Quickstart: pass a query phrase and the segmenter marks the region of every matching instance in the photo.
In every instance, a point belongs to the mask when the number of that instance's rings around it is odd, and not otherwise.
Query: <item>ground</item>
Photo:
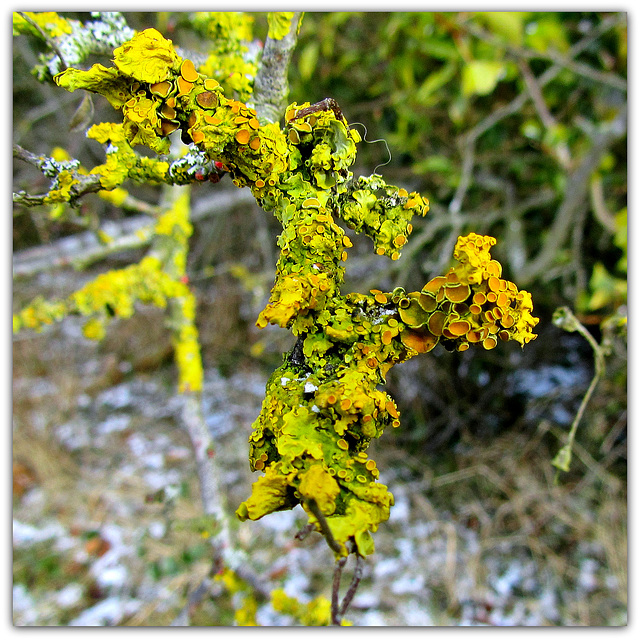
[[[102,347],[82,338],[80,321],[71,318],[39,336],[19,335],[13,347],[13,617],[15,625],[170,625],[210,568],[206,521],[201,518],[197,479],[190,444],[179,423],[180,398],[175,394],[175,375],[160,316],[148,309],[137,318],[117,325]],[[571,483],[556,480],[546,435],[550,425],[542,420],[537,432],[507,432],[489,440],[466,438],[454,446],[445,461],[439,456],[411,453],[399,445],[396,432],[386,434],[370,451],[396,501],[389,520],[374,534],[376,553],[367,559],[363,580],[347,616],[354,625],[416,626],[429,625],[626,625],[626,505],[624,484],[601,464],[591,460]],[[254,522],[237,523],[237,539],[251,559],[253,570],[303,600],[331,593],[333,555],[316,533],[299,542],[293,536],[307,521],[298,507]],[[206,421],[215,439],[231,509],[248,496],[252,478],[247,461],[247,439],[259,409],[268,373],[256,365],[223,372],[209,366],[203,395]],[[213,596],[202,601],[191,620],[198,625],[232,624],[228,600],[214,589]],[[265,625],[288,625],[293,622],[264,604],[258,608],[258,622]],[[58,276],[41,276],[51,288]],[[349,562],[344,576],[347,583],[353,566]]]

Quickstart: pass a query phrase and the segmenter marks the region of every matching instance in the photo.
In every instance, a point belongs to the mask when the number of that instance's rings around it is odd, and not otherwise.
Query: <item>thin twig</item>
[[[554,460],[554,465],[564,471],[568,470],[571,457],[571,452],[574,445],[576,432],[590,399],[598,383],[605,373],[605,355],[602,348],[591,334],[575,316],[568,307],[560,307],[554,314],[553,320],[556,325],[568,332],[577,332],[585,338],[592,348],[594,356],[595,373],[575,415],[565,444]]]
[[[537,81],[526,60],[519,60],[518,65],[534,105],[543,124],[548,129],[553,129],[557,124],[556,120],[551,113],[545,101]],[[561,166],[567,171],[571,165],[571,158],[568,146],[565,142],[562,142],[553,149]]]
[[[44,31],[37,23],[23,12],[17,12],[21,17],[37,30],[48,46],[53,50],[60,60],[62,67],[61,71],[67,70],[68,66],[62,54],[56,44]]]
[[[356,561],[353,577],[345,595],[340,603],[339,592],[343,569],[347,562],[348,555],[337,559],[335,564],[332,587],[331,610],[331,619],[333,625],[340,626],[343,618],[354,597],[363,575],[364,561],[364,557],[355,551]]]
[[[344,616],[356,592],[363,575],[364,565],[364,557],[357,553],[356,554],[356,564],[352,580],[340,606],[339,615],[341,619]]]
[[[611,233],[617,233],[616,224],[614,216],[609,211],[605,201],[602,178],[600,174],[594,174],[591,179],[590,184],[590,201],[596,219]]]
[[[294,539],[301,541],[307,538],[310,533],[316,528],[312,523],[307,523],[295,534]]]
[[[339,590],[343,568],[347,562],[348,556],[344,556],[337,559],[335,564],[334,571],[332,588],[331,611],[332,624],[335,625],[340,626],[341,618],[340,613],[339,594]]]
[[[335,539],[324,514],[323,514],[314,498],[311,498],[305,502],[306,504],[318,521],[322,534],[325,538],[330,548],[336,553],[341,555],[345,553],[345,547]]]

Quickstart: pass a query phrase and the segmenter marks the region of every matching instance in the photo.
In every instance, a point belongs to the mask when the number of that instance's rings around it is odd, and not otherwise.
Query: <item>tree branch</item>
[[[287,78],[290,60],[297,41],[297,37],[299,26],[302,16],[302,12],[295,12],[291,21],[289,31],[284,37],[277,39],[270,33],[265,42],[261,63],[254,82],[253,105],[257,112],[260,119],[269,122],[278,122],[282,116],[287,102],[289,87]]]
[[[585,156],[575,170],[569,174],[564,199],[560,206],[549,230],[545,241],[537,256],[528,263],[521,272],[519,279],[524,287],[537,276],[547,270],[554,260],[563,244],[572,225],[576,209],[583,203],[588,194],[591,175],[596,170],[605,154],[613,143],[625,135],[626,131],[627,106],[621,108],[617,116],[606,128],[595,135],[592,148]]]
[[[36,29],[45,42],[54,52],[58,57],[60,61],[62,71],[66,70],[68,66],[60,50],[54,40],[50,38],[38,24],[24,12],[17,12],[19,15],[35,29]]]
[[[76,161],[57,162],[51,158],[44,156],[38,156],[26,150],[19,145],[14,143],[13,148],[13,157],[32,165],[38,169],[46,176],[55,180],[63,171],[68,171],[71,175],[74,182],[70,189],[69,196],[69,203],[73,206],[77,199],[89,193],[94,193],[103,190],[100,180],[101,176],[97,174],[84,174],[79,172],[80,163]],[[13,203],[25,206],[34,206],[51,204],[49,193],[36,195],[31,195],[22,191],[13,194]]]
[[[13,278],[28,277],[36,274],[79,264],[86,266],[122,251],[141,248],[148,246],[152,238],[154,218],[149,215],[142,215],[117,221],[106,221],[100,229],[112,240],[106,244],[100,241],[95,232],[87,231],[65,237],[45,245],[41,245],[16,252],[13,257]],[[192,222],[202,221],[214,215],[224,216],[238,206],[247,206],[256,202],[249,190],[234,189],[215,193],[194,205],[191,218]],[[128,196],[132,200],[125,200],[124,209],[129,201],[138,210],[147,210],[149,214],[156,216],[160,208]]]

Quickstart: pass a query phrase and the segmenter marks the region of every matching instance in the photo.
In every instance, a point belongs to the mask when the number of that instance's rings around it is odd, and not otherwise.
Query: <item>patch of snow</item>
[[[402,616],[405,624],[412,627],[421,626],[433,626],[434,622],[431,616],[424,605],[424,604],[415,599],[408,600],[410,601],[400,603],[398,607],[398,611]]]
[[[57,593],[55,597],[56,603],[62,608],[67,609],[76,606],[80,601],[83,595],[83,587],[78,583],[70,583],[60,590]]]
[[[64,536],[66,532],[60,523],[51,523],[40,529],[28,524],[26,524],[14,519],[13,522],[13,545],[16,547],[27,547],[33,544],[54,538]]]
[[[409,520],[410,512],[410,506],[408,501],[405,496],[399,495],[397,491],[393,491],[395,502],[393,507],[390,511],[389,521],[394,522],[401,521],[406,522]]]
[[[55,436],[64,447],[70,451],[90,447],[92,444],[92,440],[90,426],[87,421],[77,416],[70,421],[60,425],[55,428]]]
[[[37,623],[37,608],[34,599],[23,584],[15,584],[13,587],[13,608],[14,624],[22,626],[30,626]]]
[[[149,523],[148,528],[148,532],[151,537],[155,539],[161,539],[165,535],[167,528],[166,524],[161,521],[154,521]]]
[[[110,414],[104,421],[97,425],[96,430],[99,435],[107,435],[114,432],[121,432],[128,428],[131,422],[131,416],[123,414]]]
[[[110,388],[100,393],[97,399],[99,404],[104,404],[116,409],[121,409],[130,406],[133,401],[132,397],[131,386],[127,384],[121,384]]]
[[[396,558],[384,558],[377,561],[373,569],[373,572],[376,577],[380,577],[387,576],[391,574],[396,573],[401,569],[401,565]]]
[[[125,599],[118,597],[110,597],[101,601],[92,607],[83,611],[80,615],[70,622],[68,626],[113,626],[119,624],[126,617],[133,615],[140,607],[142,603],[134,599]]]
[[[358,622],[359,626],[387,626],[387,622],[381,612],[376,610],[372,610],[364,613]],[[349,619],[349,611],[347,611],[346,618]]]
[[[419,593],[423,591],[425,584],[425,579],[423,575],[412,576],[410,575],[404,574],[394,581],[391,585],[391,591],[396,594]]]
[[[374,608],[380,606],[380,596],[372,591],[358,591],[355,596],[353,600],[353,604],[354,608],[363,609],[369,609]]]

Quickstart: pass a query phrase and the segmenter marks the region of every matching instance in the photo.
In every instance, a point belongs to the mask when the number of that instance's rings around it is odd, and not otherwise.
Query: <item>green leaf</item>
[[[568,40],[566,30],[560,22],[557,15],[551,13],[539,18],[527,25],[525,40],[526,46],[541,52],[545,52],[551,49],[556,51],[565,52],[570,48],[570,44]]]
[[[462,72],[462,90],[464,95],[488,95],[494,90],[498,82],[504,75],[506,71],[505,64],[497,61],[479,60],[473,60],[464,66]]]
[[[568,472],[570,468],[571,458],[572,454],[570,445],[564,445],[558,452],[551,464],[562,471]]]
[[[420,43],[420,48],[422,52],[431,57],[446,61],[453,60],[460,60],[460,53],[453,41],[449,40],[444,41],[434,37],[426,39]]]
[[[594,266],[589,285],[592,294],[588,302],[587,308],[590,310],[597,310],[617,301],[626,299],[627,291],[627,281],[612,276],[606,269],[602,263],[597,262]]]
[[[428,75],[424,82],[420,86],[417,90],[415,96],[416,100],[420,103],[424,103],[436,92],[445,85],[455,76],[458,66],[455,62],[449,62],[436,71]]]
[[[479,21],[483,22],[490,31],[501,37],[512,45],[519,46],[522,44],[524,36],[524,22],[529,13],[525,12],[506,12],[480,12],[475,16]]]
[[[317,41],[312,41],[301,52],[298,63],[298,68],[301,80],[306,81],[311,78],[315,70],[319,55],[319,45]]]

